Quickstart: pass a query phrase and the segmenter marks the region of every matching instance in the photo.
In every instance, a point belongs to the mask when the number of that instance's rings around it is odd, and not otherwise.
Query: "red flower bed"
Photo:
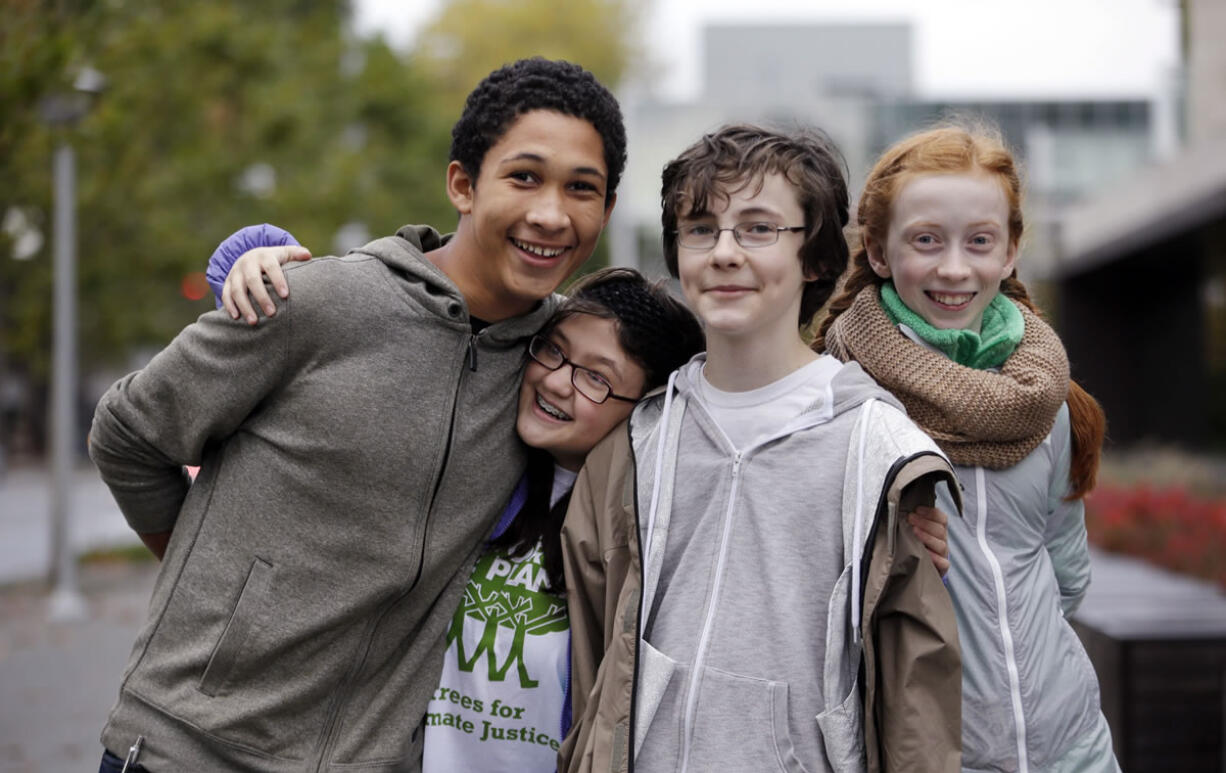
[[[1226,499],[1203,499],[1192,496],[1182,489],[1149,487],[1123,488],[1102,485],[1086,499],[1086,518],[1090,542],[1105,550],[1135,556],[1178,572],[1207,579],[1226,589]]]

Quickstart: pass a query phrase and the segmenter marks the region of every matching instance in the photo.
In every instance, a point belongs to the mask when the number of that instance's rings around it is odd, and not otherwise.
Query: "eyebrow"
[[[737,223],[752,222],[746,218],[758,218],[767,217],[779,219],[784,219],[782,213],[770,208],[761,206],[750,206],[736,212]],[[679,222],[707,220],[719,220],[716,215],[708,210],[700,212],[693,212],[677,218]]]
[[[597,365],[603,365],[611,369],[619,382],[623,381],[623,375],[619,367],[617,362],[607,357],[597,354],[595,360]],[[560,347],[569,347],[571,342],[559,329],[555,329],[550,335],[551,338],[561,339],[559,341],[553,342]],[[580,364],[579,366],[591,370],[590,366]],[[566,355],[569,360],[569,355]]]
[[[909,223],[904,226],[905,229],[924,228],[944,230],[945,226],[935,221],[916,221],[918,222]],[[990,228],[998,230],[1003,228],[1002,224],[991,220],[984,220],[966,224],[968,228]]]
[[[499,163],[501,165],[525,161],[542,164],[547,162],[546,158],[536,153],[525,151],[502,159]],[[606,174],[593,167],[581,166],[572,169],[572,173],[598,177],[603,180]]]
[[[782,213],[770,208],[762,206],[751,206],[737,211],[737,218],[754,217],[761,217],[765,216],[782,218]]]

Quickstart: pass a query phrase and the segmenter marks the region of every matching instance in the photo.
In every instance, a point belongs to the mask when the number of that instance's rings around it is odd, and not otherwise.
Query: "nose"
[[[735,268],[743,262],[744,256],[740,244],[736,241],[734,233],[730,228],[718,232],[716,243],[710,250],[710,259],[713,264],[720,267]]]
[[[526,218],[530,224],[544,231],[551,232],[562,230],[567,226],[569,220],[560,192],[549,185],[541,188],[533,199]]]
[[[952,281],[965,280],[970,274],[970,267],[967,257],[960,248],[955,246],[946,251],[939,263],[937,268],[938,276],[944,279]]]
[[[573,366],[568,363],[564,363],[555,370],[548,372],[542,380],[542,384],[553,394],[560,396],[569,396],[573,390]]]

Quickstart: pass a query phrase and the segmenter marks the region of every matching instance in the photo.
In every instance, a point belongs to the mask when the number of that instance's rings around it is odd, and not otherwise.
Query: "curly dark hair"
[[[615,193],[626,163],[626,134],[619,105],[615,97],[587,70],[571,62],[533,57],[505,65],[486,76],[468,96],[461,116],[453,127],[449,160],[459,162],[471,179],[477,180],[485,156],[520,115],[536,110],[548,110],[588,121],[601,136],[608,175],[606,200],[610,200]]]
[[[765,174],[779,172],[796,188],[798,202],[804,212],[806,231],[799,258],[807,272],[815,278],[806,282],[802,297],[798,324],[806,326],[829,298],[849,261],[849,250],[843,231],[849,220],[849,198],[844,159],[829,137],[815,129],[801,128],[785,132],[747,124],[728,125],[700,139],[667,164],[662,174],[662,218],[664,257],[672,276],[678,276],[677,227],[681,214],[700,215],[710,212],[711,199],[723,199],[747,186],[760,190]]]

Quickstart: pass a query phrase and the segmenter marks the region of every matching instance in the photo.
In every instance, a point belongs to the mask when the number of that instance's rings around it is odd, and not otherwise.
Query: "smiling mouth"
[[[972,301],[977,293],[941,293],[930,291],[925,291],[926,295],[937,304],[944,307],[955,310],[963,308]]]
[[[536,403],[539,408],[549,416],[560,421],[572,421],[573,419],[567,414],[546,401],[538,392],[536,395]]]
[[[550,259],[558,257],[568,249],[568,247],[546,247],[522,241],[511,236],[509,240],[514,246],[523,251],[541,258]]]

